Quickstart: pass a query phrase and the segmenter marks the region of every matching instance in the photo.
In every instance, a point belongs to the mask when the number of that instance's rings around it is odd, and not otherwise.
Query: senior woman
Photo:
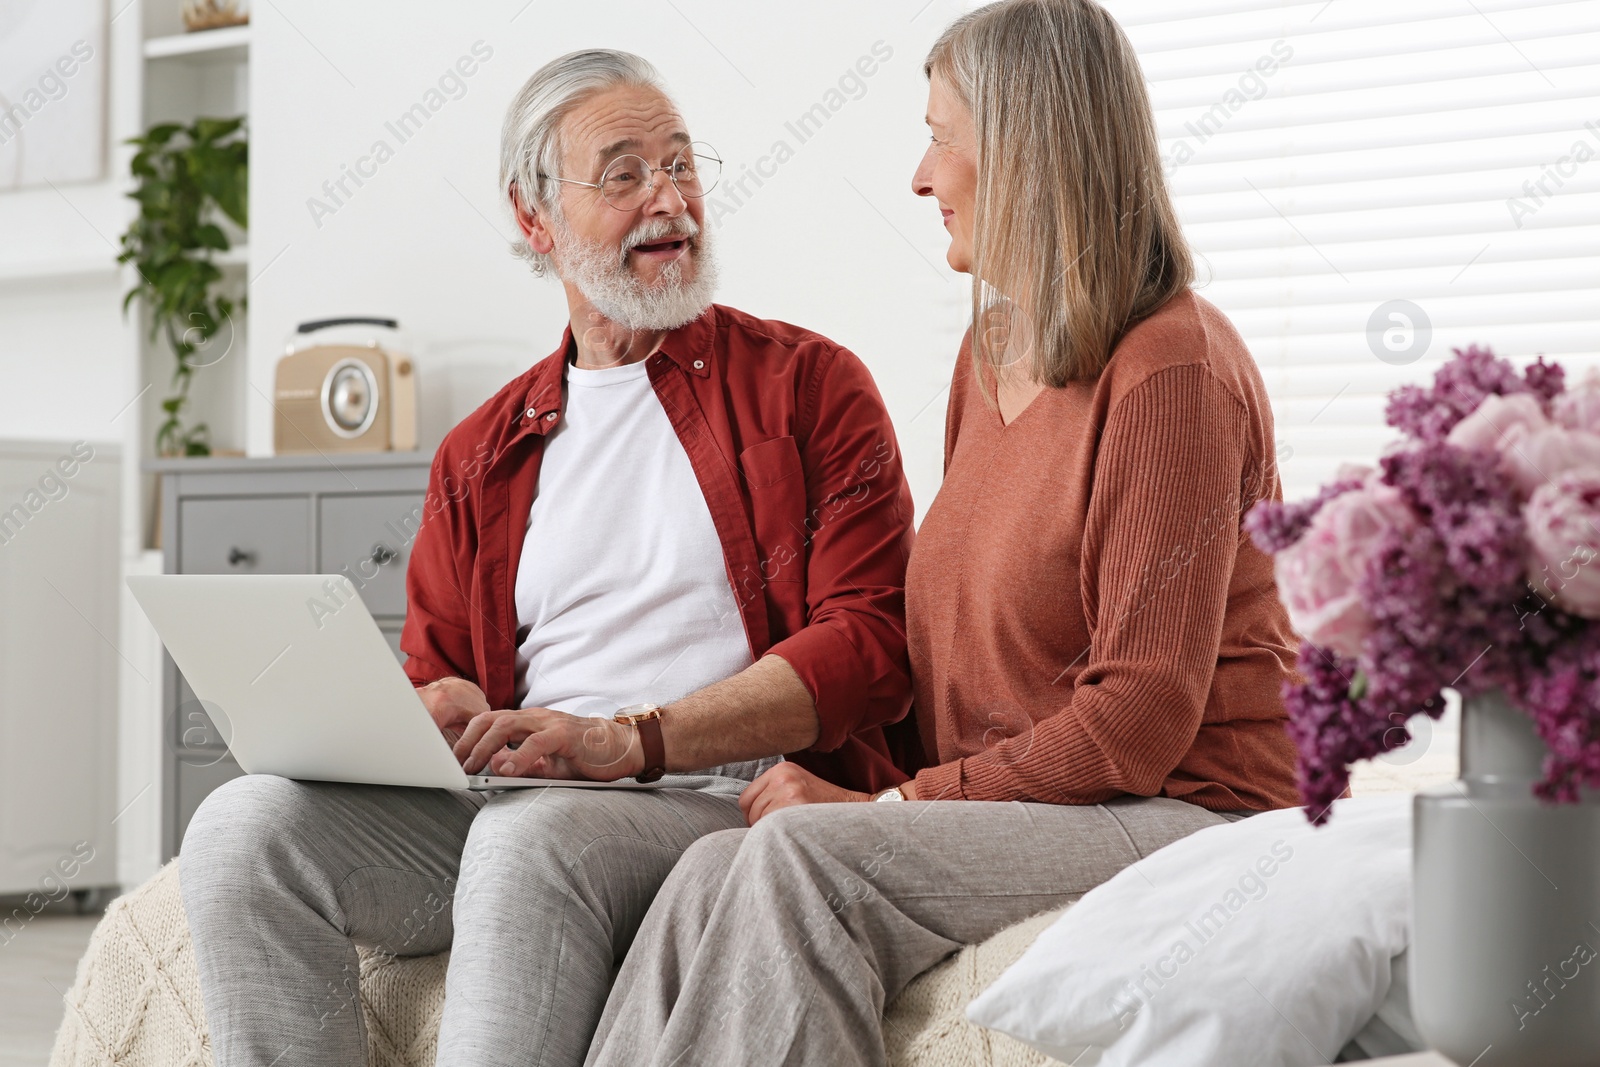
[[[660,893],[619,975],[587,1062],[591,1064],[883,1064],[882,1010],[920,971],[1026,917],[1070,901],[1151,852],[1208,825],[1297,802],[1281,689],[1297,649],[1266,558],[1241,531],[1241,516],[1257,498],[1281,499],[1268,397],[1250,354],[1223,314],[1190,291],[1192,264],[1163,181],[1152,113],[1132,46],[1106,11],[1091,0],[1003,0],[962,17],[941,36],[926,61],[932,142],[913,179],[914,191],[937,201],[950,236],[949,264],[973,276],[974,323],[958,358],[947,414],[944,484],[925,517],[908,564],[907,611],[918,732],[931,761],[900,786],[871,797],[842,790],[787,764],[766,773],[740,799],[752,828],[718,832],[693,844]]]

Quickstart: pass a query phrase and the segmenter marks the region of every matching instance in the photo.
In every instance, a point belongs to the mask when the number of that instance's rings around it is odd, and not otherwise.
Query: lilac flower
[[[1525,531],[1516,494],[1506,475],[1496,467],[1496,457],[1480,450],[1466,450],[1443,442],[1420,444],[1409,450],[1382,458],[1383,481],[1398,488],[1417,513],[1439,535],[1446,560],[1462,582],[1491,597],[1513,596],[1525,581]]]
[[[1600,691],[1600,649],[1592,638],[1559,650],[1542,671],[1528,672],[1520,690],[1508,690],[1508,695],[1533,718],[1536,731],[1549,750],[1544,762],[1544,779],[1534,787],[1537,795],[1548,801],[1562,803],[1576,802],[1580,796],[1580,787],[1600,785],[1600,725],[1595,712]]]
[[[1414,438],[1425,441],[1439,441],[1463,418],[1472,412],[1488,394],[1504,395],[1533,390],[1529,383],[1519,376],[1510,363],[1493,355],[1489,349],[1473,345],[1465,349],[1453,349],[1457,356],[1442,367],[1429,388],[1412,385],[1402,386],[1391,394],[1385,413],[1386,422]],[[1548,388],[1549,370],[1540,370],[1535,376],[1542,388]]]
[[[1524,380],[1529,390],[1537,394],[1546,405],[1565,389],[1565,369],[1559,364],[1545,362],[1544,357],[1540,356],[1524,370]]]
[[[1311,500],[1289,503],[1271,500],[1259,500],[1247,514],[1244,520],[1244,529],[1263,552],[1276,553],[1298,541],[1324,504],[1338,496],[1361,486],[1362,480],[1358,478],[1345,478],[1329,483]]]
[[[1548,753],[1536,794],[1549,801],[1575,801],[1584,788],[1600,788],[1600,621],[1580,617],[1527,580],[1532,544],[1523,495],[1494,448],[1457,446],[1444,438],[1489,395],[1534,395],[1546,415],[1564,393],[1564,369],[1539,359],[1521,376],[1486,349],[1470,346],[1441,368],[1430,387],[1407,386],[1391,394],[1387,420],[1407,434],[1405,442],[1381,458],[1379,479],[1399,493],[1403,506],[1389,527],[1367,542],[1358,598],[1370,620],[1355,656],[1303,640],[1297,664],[1304,681],[1285,685],[1290,735],[1299,751],[1299,779],[1308,814],[1318,824],[1326,819],[1328,805],[1347,788],[1349,764],[1373,757],[1410,740],[1404,725],[1414,713],[1441,714],[1446,686],[1470,696],[1497,688],[1531,717]],[[1303,504],[1260,503],[1250,512],[1245,528],[1263,550],[1278,554],[1299,542],[1323,505],[1363,483],[1343,476]],[[1548,519],[1536,510],[1538,538],[1550,533]]]
[[[1375,741],[1372,720],[1348,694],[1357,669],[1354,661],[1342,660],[1336,653],[1302,641],[1296,667],[1305,679],[1303,684],[1286,683],[1283,694],[1289,715],[1288,731],[1299,752],[1299,784],[1311,820],[1318,825],[1326,821],[1331,805],[1345,790],[1349,782],[1348,764],[1381,751],[1381,728]]]

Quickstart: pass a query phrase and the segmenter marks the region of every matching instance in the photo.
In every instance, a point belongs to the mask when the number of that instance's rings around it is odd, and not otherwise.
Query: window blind
[[[1539,354],[1559,358],[1574,378],[1600,369],[1600,0],[1314,0],[1271,4],[1261,0],[1105,0],[1133,40],[1149,82],[1171,188],[1197,258],[1201,293],[1227,313],[1248,342],[1272,395],[1285,498],[1309,496],[1343,461],[1372,462],[1395,433],[1382,422],[1384,395],[1402,382],[1427,380],[1455,347],[1483,343],[1522,366]]]

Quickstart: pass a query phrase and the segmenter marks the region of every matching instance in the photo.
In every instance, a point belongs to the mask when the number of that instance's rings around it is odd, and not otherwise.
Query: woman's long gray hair
[[[1134,48],[1110,14],[1094,0],[1001,0],[960,17],[936,41],[925,63],[925,74],[940,77],[968,107],[974,120],[978,176],[973,225],[973,357],[978,368],[1019,362],[1032,379],[1054,386],[1099,376],[1122,334],[1193,282],[1192,259],[1166,188],[1152,108]]]

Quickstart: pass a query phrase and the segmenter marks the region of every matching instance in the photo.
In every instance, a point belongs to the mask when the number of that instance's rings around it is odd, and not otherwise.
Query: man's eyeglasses
[[[610,205],[621,210],[635,210],[653,194],[654,172],[665,172],[681,196],[688,198],[701,198],[714,188],[720,177],[722,162],[710,145],[703,142],[692,142],[680,150],[666,166],[654,167],[641,157],[633,154],[618,155],[607,164],[598,182],[592,182],[541,174],[543,178],[597,189]]]

